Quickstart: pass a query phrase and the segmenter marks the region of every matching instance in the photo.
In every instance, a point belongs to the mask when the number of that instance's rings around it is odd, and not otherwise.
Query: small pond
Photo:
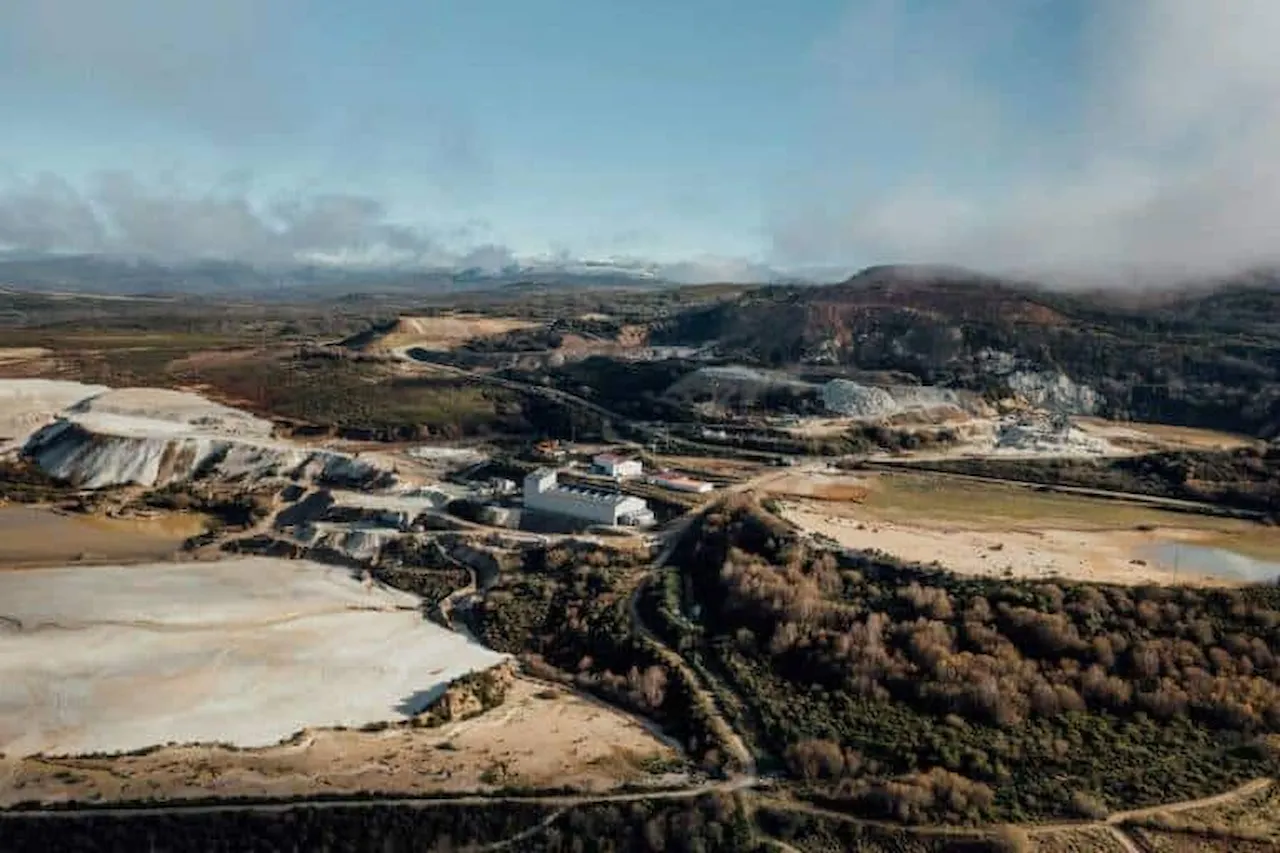
[[[1221,548],[1174,542],[1163,542],[1143,549],[1141,556],[1148,561],[1189,574],[1204,575],[1229,580],[1257,583],[1275,582],[1280,579],[1280,562],[1258,559]]]

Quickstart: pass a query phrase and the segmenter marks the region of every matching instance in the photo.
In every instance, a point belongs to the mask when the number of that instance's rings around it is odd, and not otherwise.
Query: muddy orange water
[[[197,514],[177,513],[154,518],[117,519],[75,514],[63,514],[51,509],[23,506],[0,506],[0,569],[45,567],[75,563],[122,563],[151,561],[168,557],[180,548],[184,539],[204,531],[207,519]]]

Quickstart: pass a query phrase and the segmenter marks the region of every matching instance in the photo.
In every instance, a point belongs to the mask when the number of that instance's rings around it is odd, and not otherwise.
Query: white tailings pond
[[[345,570],[310,562],[255,558],[211,563],[185,563],[0,572],[0,754],[19,755],[126,751],[163,743],[225,742],[241,746],[271,745],[302,729],[403,719],[419,711],[453,679],[497,664],[505,657],[423,619],[417,597],[375,585],[366,587]]]

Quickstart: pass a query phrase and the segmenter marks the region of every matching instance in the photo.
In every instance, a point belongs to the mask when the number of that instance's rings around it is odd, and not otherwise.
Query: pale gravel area
[[[23,422],[31,422],[24,450],[47,474],[94,489],[126,484],[161,486],[200,475],[246,483],[260,480],[293,476],[360,484],[384,478],[389,470],[369,461],[271,438],[272,423],[247,413],[218,404],[192,393],[150,388],[103,389],[55,412],[53,391],[47,392],[41,417],[28,415]],[[0,381],[0,403],[22,391],[21,381]],[[57,421],[37,429],[41,423],[57,414]],[[61,389],[70,398],[73,389]]]
[[[822,534],[853,550],[879,550],[902,560],[927,564],[937,561],[944,568],[963,575],[1044,579],[1056,576],[1094,582],[1133,585],[1149,583],[1170,584],[1231,583],[1143,561],[1140,555],[1154,542],[1184,541],[1193,542],[1206,535],[1201,531],[1163,528],[1157,533],[1134,530],[1080,530],[1005,522],[1009,526],[984,530],[945,521],[886,522],[854,508],[835,508],[805,502],[787,501],[782,504],[781,516],[808,532]]]
[[[423,619],[416,596],[361,582],[342,569],[309,562],[253,558],[220,562],[32,570],[0,573],[0,753],[15,755],[126,751],[162,743],[225,742],[245,747],[274,744],[303,728],[405,719],[454,678],[496,664],[505,657]]]
[[[172,746],[134,755],[100,758],[0,757],[0,808],[22,801],[173,799],[225,796],[287,796],[303,794],[350,794],[369,791],[409,794],[475,792],[507,785],[572,788],[585,791],[606,791],[622,784],[676,784],[689,781],[685,774],[652,774],[654,760],[677,765],[679,753],[649,732],[638,720],[588,697],[518,678],[501,706],[478,717],[429,729],[397,727],[375,732],[348,730],[309,730],[295,741],[258,749],[231,749],[219,746]]]
[[[0,379],[0,454],[20,448],[32,434],[51,422],[66,409],[89,398],[109,390],[105,386],[91,385],[68,381],[37,379]]]
[[[113,389],[84,401],[72,408],[78,421],[101,432],[123,436],[149,437],[168,430],[180,434],[196,430],[203,434],[266,438],[271,436],[273,427],[270,421],[259,418],[242,411],[213,402],[197,394],[167,389],[134,387]]]

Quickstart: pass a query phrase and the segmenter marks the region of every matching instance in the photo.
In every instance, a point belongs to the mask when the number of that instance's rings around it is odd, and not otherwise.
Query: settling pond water
[[[206,519],[196,514],[171,514],[153,518],[119,519],[77,514],[63,514],[47,508],[15,505],[0,507],[0,568],[64,564],[77,561],[99,562],[108,561],[130,562],[163,558],[178,550],[186,538],[202,532]]]
[[[1280,580],[1280,562],[1258,559],[1221,548],[1173,542],[1165,542],[1143,549],[1142,556],[1149,561],[1173,568],[1180,572],[1249,583],[1274,583]]]

